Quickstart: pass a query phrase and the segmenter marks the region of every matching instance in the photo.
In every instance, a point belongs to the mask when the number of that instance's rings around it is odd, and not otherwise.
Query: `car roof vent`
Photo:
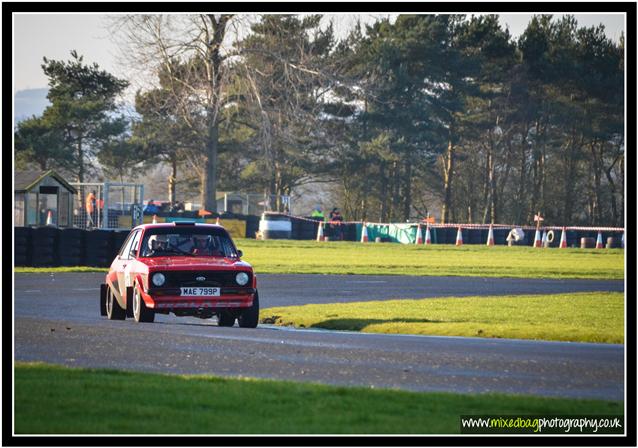
[[[194,226],[195,224],[195,222],[193,221],[182,221],[178,222],[174,222],[174,225],[177,226]]]

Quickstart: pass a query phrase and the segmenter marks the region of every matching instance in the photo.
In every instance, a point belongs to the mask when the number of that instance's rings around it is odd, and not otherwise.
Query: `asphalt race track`
[[[592,344],[474,338],[363,334],[314,330],[292,330],[263,325],[256,329],[218,328],[215,319],[205,320],[158,315],[154,324],[136,324],[133,320],[109,321],[99,315],[98,300],[103,273],[58,273],[54,274],[15,274],[14,327],[15,360],[42,361],[73,366],[115,368],[154,372],[194,373],[296,380],[334,384],[427,391],[518,393],[551,396],[623,400],[624,396],[624,345]],[[623,281],[502,279],[489,278],[308,275],[276,275],[262,274],[258,277],[261,307],[344,301],[457,296],[550,293],[589,291],[623,291]]]

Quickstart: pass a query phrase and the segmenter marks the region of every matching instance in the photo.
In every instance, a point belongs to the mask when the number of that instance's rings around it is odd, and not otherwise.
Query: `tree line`
[[[216,189],[290,195],[298,186],[315,181],[335,185],[347,219],[392,222],[411,220],[433,214],[443,222],[500,223],[529,223],[539,211],[551,225],[624,225],[624,37],[615,43],[605,35],[604,27],[579,27],[573,16],[535,15],[516,40],[501,26],[496,15],[404,15],[354,27],[345,38],[338,39],[333,26],[320,15],[264,15],[247,22],[245,16],[202,14],[189,16],[139,15],[120,17],[111,24],[132,64],[153,73],[152,85],[136,90],[134,117],[120,115],[115,100],[130,84],[88,64],[74,52],[68,62],[44,60],[43,69],[49,78],[49,106],[42,115],[19,122],[15,135],[16,164],[62,169],[85,181],[88,161],[97,159],[107,175],[123,180],[138,168],[163,163],[172,169],[167,184],[169,200],[177,199],[177,179],[193,179],[198,183],[203,207],[216,212]]]

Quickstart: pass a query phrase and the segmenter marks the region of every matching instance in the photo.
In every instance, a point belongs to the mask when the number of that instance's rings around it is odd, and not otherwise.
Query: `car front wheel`
[[[134,318],[136,322],[154,322],[155,313],[154,310],[147,308],[137,286],[133,287],[133,312]]]
[[[218,313],[217,317],[218,321],[218,325],[222,327],[230,327],[234,326],[235,320],[235,316],[229,311],[222,311]]]
[[[109,320],[125,320],[126,315],[126,311],[119,304],[114,294],[113,290],[109,287],[107,291],[106,304],[106,315]]]
[[[242,311],[238,318],[238,323],[241,328],[256,328],[258,324],[259,318],[259,303],[258,292],[255,292],[253,303],[250,307]]]

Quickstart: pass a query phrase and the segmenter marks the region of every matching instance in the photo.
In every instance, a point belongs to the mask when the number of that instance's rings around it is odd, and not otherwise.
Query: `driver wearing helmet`
[[[166,235],[152,235],[148,241],[149,255],[153,255],[157,252],[166,251],[168,244],[168,239]]]
[[[210,241],[211,239],[209,235],[196,234],[192,236],[193,243],[193,247],[191,253],[195,255],[212,255],[212,251],[210,245]]]

